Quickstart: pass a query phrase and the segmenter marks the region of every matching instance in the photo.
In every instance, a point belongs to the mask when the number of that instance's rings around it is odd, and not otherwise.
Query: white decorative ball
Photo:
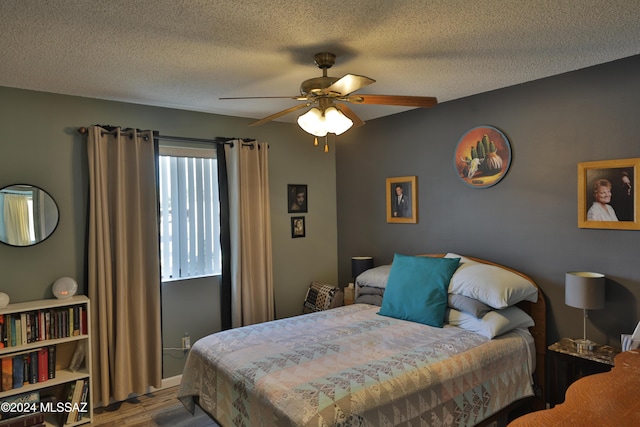
[[[56,280],[53,285],[52,291],[55,297],[59,299],[65,299],[70,298],[76,294],[77,290],[77,285],[76,281],[72,278],[68,277],[63,277]]]
[[[4,308],[5,307],[9,304],[10,300],[10,299],[9,295],[3,292],[0,292],[0,308]]]

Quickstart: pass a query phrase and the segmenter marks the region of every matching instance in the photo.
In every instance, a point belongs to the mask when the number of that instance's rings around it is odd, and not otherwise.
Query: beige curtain
[[[4,194],[4,213],[5,229],[7,236],[7,242],[12,245],[23,246],[31,244],[29,212],[28,205],[28,197],[24,195],[10,194]]]
[[[123,131],[119,128],[109,132],[99,126],[90,127],[87,144],[90,180],[89,193],[88,293],[92,306],[93,403],[107,405],[111,399],[118,401],[124,400],[131,394],[147,393],[149,386],[160,387],[162,366],[161,353],[160,280],[156,182],[156,154],[152,132]]]
[[[234,143],[225,145],[230,209],[232,314],[232,328],[273,320],[275,316],[272,265],[271,223],[270,214],[268,167],[268,143],[244,143],[236,140]]]

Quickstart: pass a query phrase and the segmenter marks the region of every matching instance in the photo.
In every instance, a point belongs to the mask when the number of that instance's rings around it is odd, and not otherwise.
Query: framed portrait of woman
[[[300,238],[306,236],[305,225],[305,216],[300,216],[298,217],[291,217],[291,238]]]
[[[308,213],[308,200],[307,185],[299,184],[287,184],[288,199],[288,213]]]
[[[640,230],[640,220],[637,206],[639,194],[637,180],[640,164],[640,158],[585,162],[578,164],[578,227],[585,228]]]
[[[386,178],[386,203],[387,223],[418,223],[417,211],[417,176],[406,176],[402,177]]]

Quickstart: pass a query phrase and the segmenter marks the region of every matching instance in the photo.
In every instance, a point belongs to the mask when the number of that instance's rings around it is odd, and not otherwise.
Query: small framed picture
[[[578,227],[584,228],[640,230],[640,221],[637,203],[639,195],[637,178],[640,165],[640,158],[578,163]]]
[[[417,212],[417,176],[405,176],[405,177],[386,178],[386,201],[387,223],[418,223]]]
[[[308,200],[307,185],[299,184],[287,184],[288,198],[288,213],[308,213]]]
[[[305,237],[305,216],[298,216],[296,217],[291,217],[291,237],[294,238]]]

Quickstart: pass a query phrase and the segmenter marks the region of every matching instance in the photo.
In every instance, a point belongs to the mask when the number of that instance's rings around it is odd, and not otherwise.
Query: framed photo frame
[[[287,184],[287,191],[288,213],[308,213],[308,194],[307,185],[301,184]]]
[[[640,216],[638,210],[638,201],[640,194],[638,187],[638,173],[640,169],[640,158],[632,158],[616,160],[583,162],[578,164],[578,228],[618,229],[625,230],[640,230]]]
[[[417,176],[406,176],[402,177],[386,178],[386,209],[387,223],[418,223],[417,208],[418,203],[417,194]]]
[[[305,226],[305,216],[296,216],[291,218],[291,237],[296,238],[305,237],[306,233]]]

